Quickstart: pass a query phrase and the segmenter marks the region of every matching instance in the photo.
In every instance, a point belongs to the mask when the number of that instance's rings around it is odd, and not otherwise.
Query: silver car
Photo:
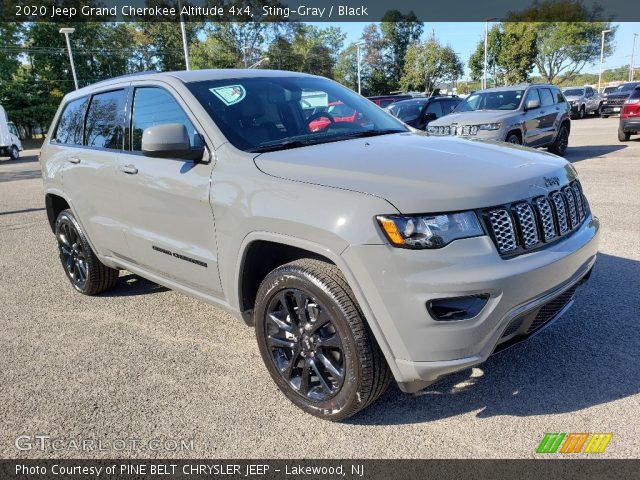
[[[566,153],[571,127],[571,123],[568,103],[559,89],[551,85],[527,85],[493,88],[475,92],[468,96],[451,114],[430,123],[427,131],[432,135],[456,136],[505,142],[533,147],[546,147],[552,152],[562,156]]]
[[[597,93],[593,87],[587,86],[583,87],[572,87],[561,90],[570,106],[571,116],[576,117],[580,119],[584,118],[587,114],[593,114],[597,116],[600,114],[600,110],[602,99],[601,95]]]
[[[87,295],[127,289],[118,272],[126,270],[224,309],[255,328],[258,347],[270,376],[288,399],[308,413],[330,420],[346,419],[374,402],[394,379],[403,391],[414,393],[450,373],[482,363],[494,353],[535,334],[562,315],[572,305],[575,289],[589,277],[598,249],[599,222],[591,212],[575,169],[558,156],[510,145],[417,133],[366,99],[326,78],[289,72],[261,70],[201,70],[119,77],[66,94],[42,147],[41,158],[47,214],[65,274],[76,292]],[[327,106],[340,102],[356,112],[352,118],[334,119]],[[314,105],[305,100],[313,91]]]

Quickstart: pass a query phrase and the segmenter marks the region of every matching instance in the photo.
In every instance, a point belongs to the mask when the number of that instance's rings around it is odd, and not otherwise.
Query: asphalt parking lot
[[[640,458],[640,175],[640,137],[623,144],[616,139],[617,118],[574,120],[568,156],[579,172],[593,211],[602,220],[601,253],[590,281],[578,291],[575,305],[562,319],[536,337],[494,357],[479,368],[455,374],[416,396],[406,396],[394,386],[374,405],[342,425],[325,422],[305,414],[293,406],[274,386],[259,356],[252,329],[218,309],[123,272],[117,289],[94,298],[75,294],[59,265],[54,239],[47,223],[36,151],[25,151],[19,161],[0,160],[0,458],[72,457],[357,458],[388,458],[531,457],[545,432],[610,432],[614,435],[603,456]],[[61,450],[17,450],[14,444],[18,435],[40,435],[64,440]],[[101,439],[112,448],[82,452],[64,445],[72,439]],[[144,448],[112,449],[118,439],[138,439]],[[181,438],[189,449],[171,448]]]

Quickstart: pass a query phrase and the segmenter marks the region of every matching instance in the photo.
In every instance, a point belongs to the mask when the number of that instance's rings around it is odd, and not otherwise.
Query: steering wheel
[[[330,113],[326,112],[316,112],[309,116],[306,120],[307,126],[307,130],[312,131],[310,127],[312,122],[321,118],[326,118],[329,120],[330,124],[325,127],[324,129],[328,128],[330,125],[335,123],[335,121],[333,117]]]

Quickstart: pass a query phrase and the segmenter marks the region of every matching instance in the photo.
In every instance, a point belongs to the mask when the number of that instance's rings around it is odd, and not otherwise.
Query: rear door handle
[[[78,157],[72,156],[74,157],[68,157],[67,159],[69,163],[75,164],[79,164],[81,161],[82,160]]]
[[[120,171],[121,171],[127,174],[136,174],[138,173],[138,169],[133,165],[125,165],[119,167]]]

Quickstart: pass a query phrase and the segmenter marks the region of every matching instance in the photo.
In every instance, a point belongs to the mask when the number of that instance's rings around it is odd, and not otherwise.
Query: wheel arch
[[[52,232],[55,232],[55,228],[56,220],[58,216],[63,210],[67,209],[71,209],[71,206],[67,199],[59,194],[50,192],[45,194],[45,203],[48,221]]]

